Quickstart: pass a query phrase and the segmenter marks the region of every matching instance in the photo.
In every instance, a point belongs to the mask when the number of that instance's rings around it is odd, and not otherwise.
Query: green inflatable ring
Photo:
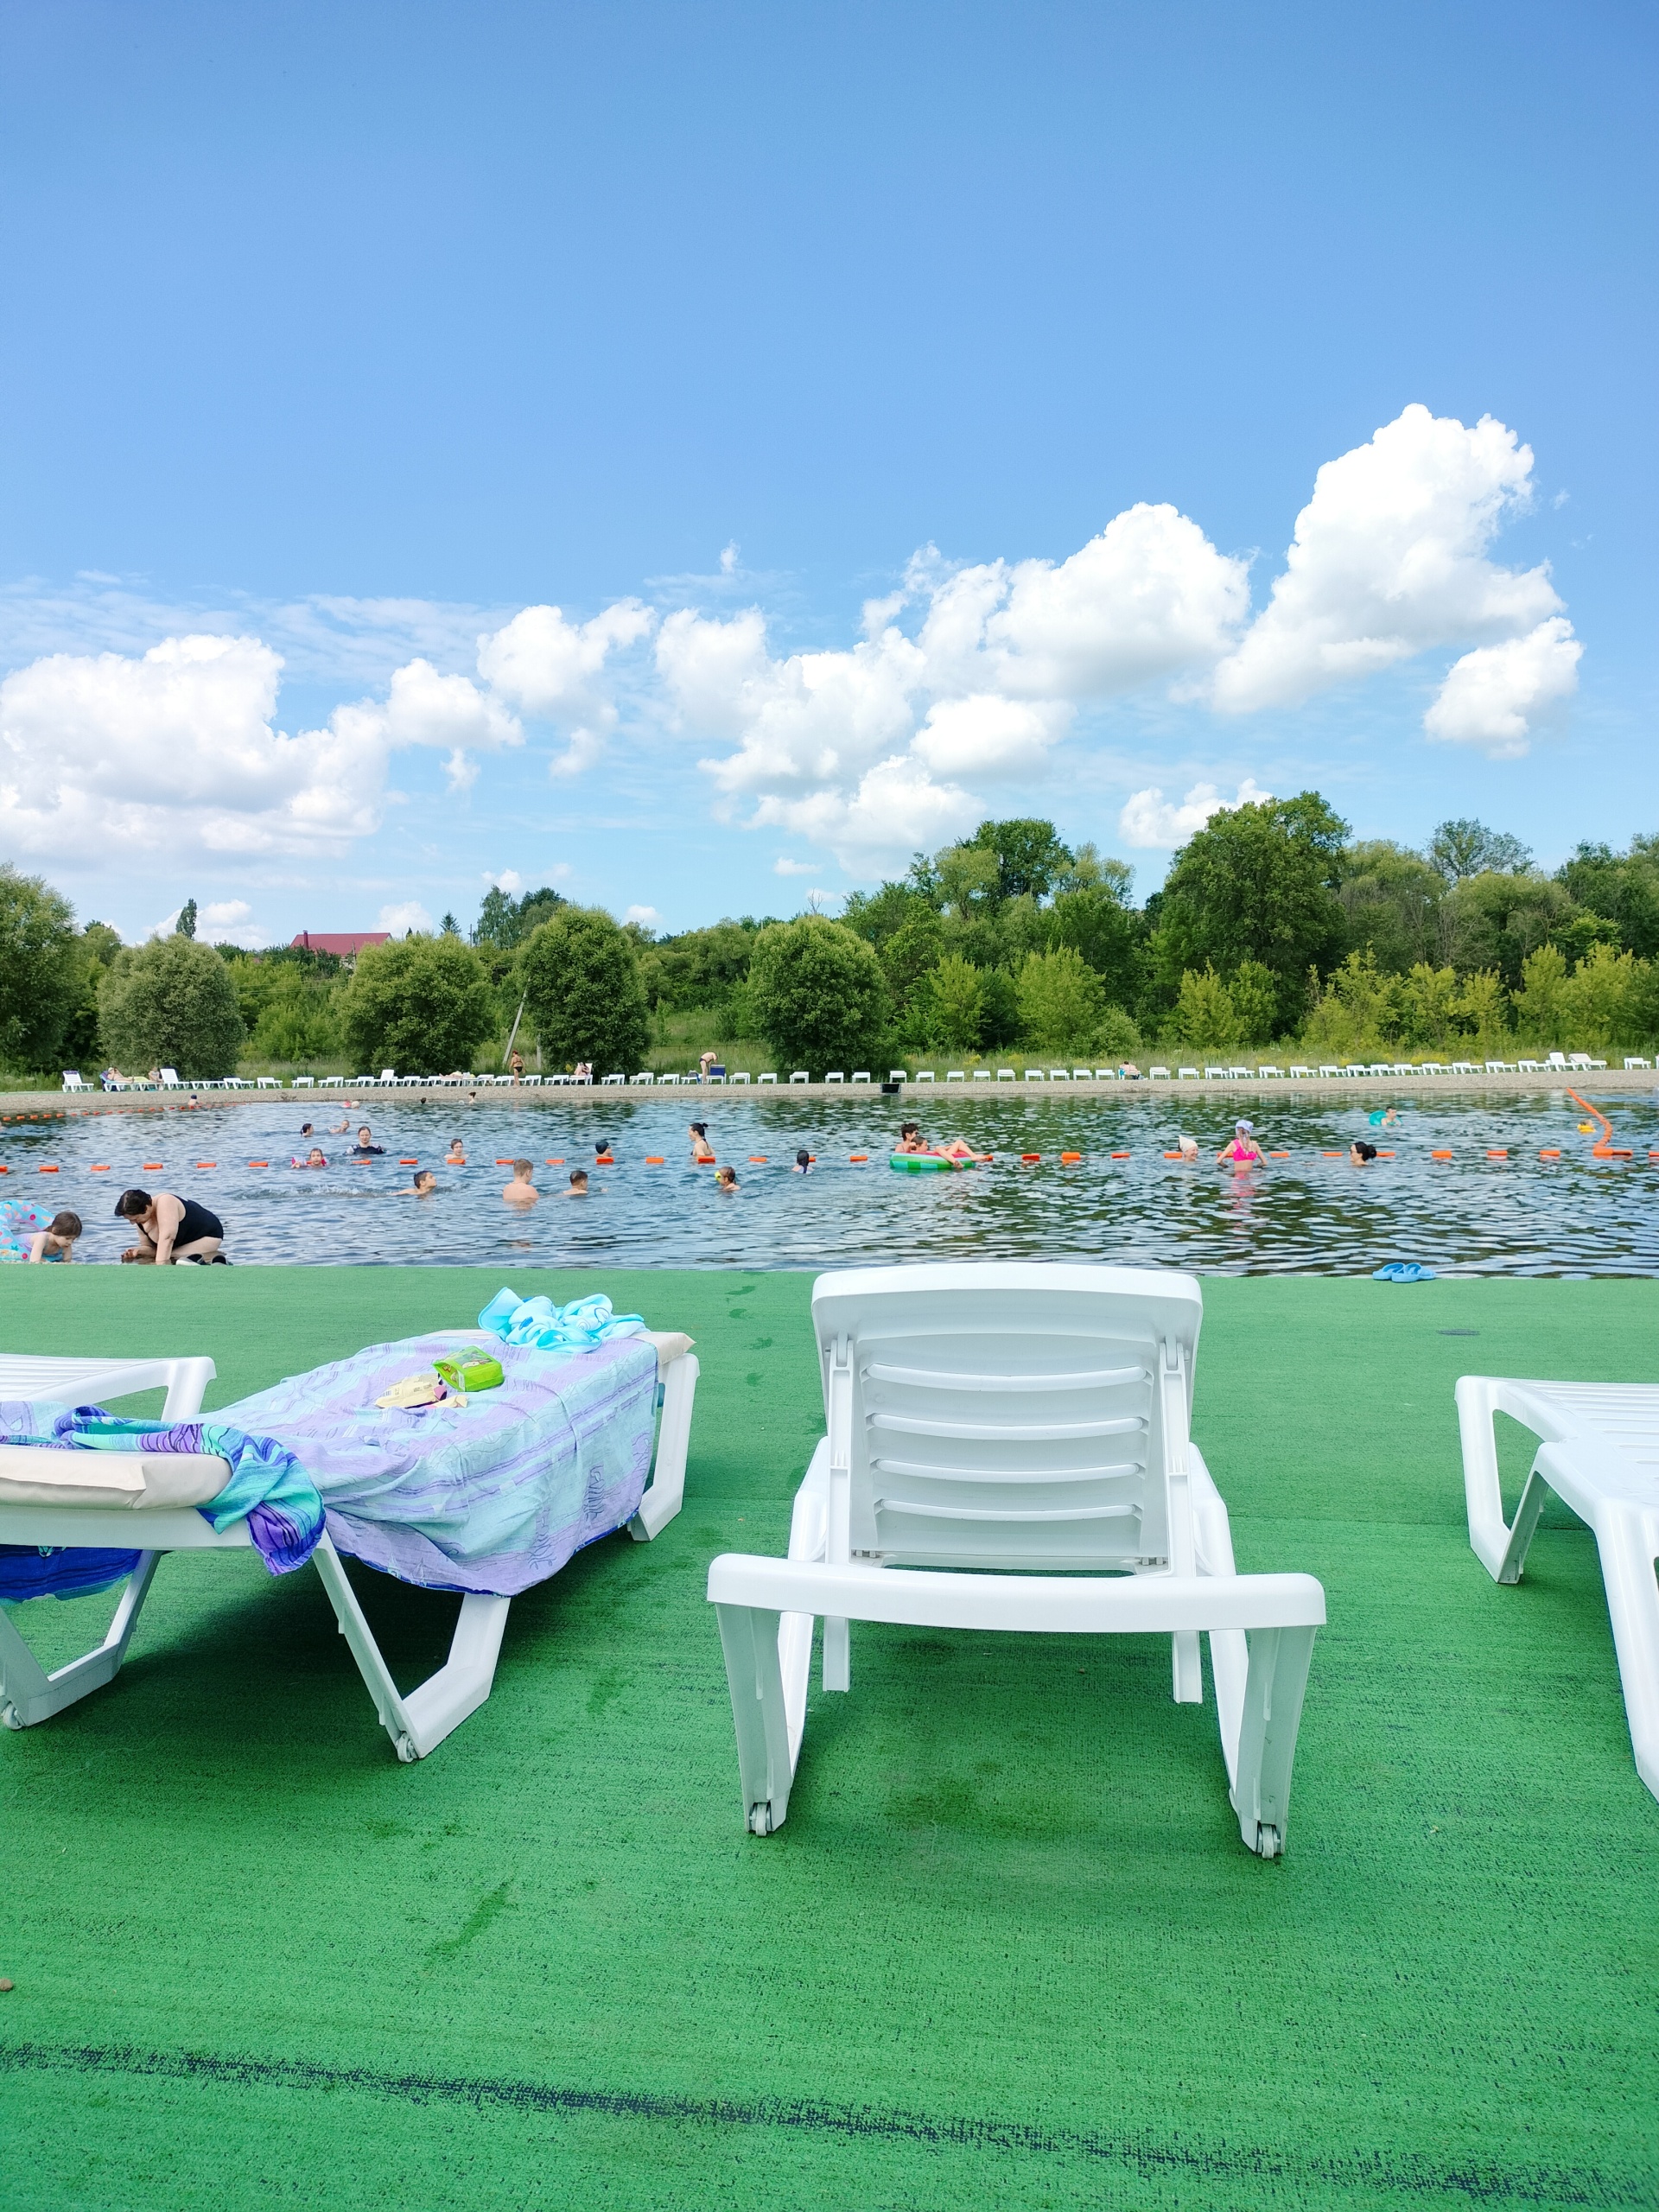
[[[951,1172],[963,1165],[961,1161],[945,1156],[896,1153],[890,1155],[889,1166],[898,1172],[912,1173]]]

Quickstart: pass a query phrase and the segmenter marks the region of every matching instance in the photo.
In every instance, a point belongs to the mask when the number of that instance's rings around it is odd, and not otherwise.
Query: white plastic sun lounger
[[[1471,1546],[1499,1584],[1517,1584],[1543,1507],[1552,1490],[1588,1524],[1596,1537],[1637,1769],[1649,1790],[1659,1797],[1659,1386],[1560,1382],[1471,1376],[1460,1378],[1456,1385]],[[1511,1525],[1504,1522],[1492,1417],[1498,1411],[1510,1416],[1541,1439]]]
[[[1237,1575],[1226,1510],[1187,1428],[1202,1300],[1198,1282],[1184,1274],[1074,1264],[1012,1262],[877,1268],[821,1276],[813,1295],[828,1425],[795,1502],[787,1559],[724,1554],[710,1565],[707,1595],[717,1608],[734,1715],[745,1823],[759,1835],[783,1824],[801,1747],[815,1618],[822,1618],[824,1690],[849,1688],[850,1620],[1034,1633],[1171,1633],[1177,1701],[1202,1701],[1198,1633],[1208,1632],[1230,1796],[1246,1845],[1265,1858],[1283,1851],[1294,1751],[1314,1631],[1325,1619],[1324,1591],[1309,1575]]]
[[[139,1555],[102,1645],[49,1675],[41,1669],[3,1606],[0,1608],[0,1724],[17,1730],[48,1719],[112,1679],[123,1662],[160,1559],[169,1550],[247,1550],[253,1542],[245,1519],[217,1532],[196,1509],[224,1490],[231,1471],[226,1460],[207,1455],[48,1452],[25,1446],[0,1446],[0,1542],[137,1550]],[[412,1692],[399,1693],[326,1529],[311,1555],[340,1628],[400,1761],[423,1758],[489,1697],[511,1599],[479,1593],[463,1595],[448,1661]],[[0,1398],[101,1402],[166,1384],[163,1419],[194,1418],[216,1369],[211,1358],[135,1361],[0,1356]],[[659,1417],[651,1477],[628,1532],[639,1541],[651,1541],[681,1509],[698,1362],[683,1337],[659,1345]],[[457,1338],[494,1345],[483,1331],[457,1331]]]

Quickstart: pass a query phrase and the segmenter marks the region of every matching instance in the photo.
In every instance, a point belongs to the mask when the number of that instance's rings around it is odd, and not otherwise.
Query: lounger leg
[[[1649,1791],[1659,1798],[1659,1582],[1656,1579],[1656,1559],[1659,1557],[1659,1513],[1618,1502],[1605,1504],[1598,1516],[1596,1532],[1626,1713],[1638,1775]]]
[[[1529,1474],[1496,1573],[1496,1580],[1503,1586],[1519,1583],[1529,1548],[1544,1507],[1552,1493],[1535,1458]]]
[[[406,1697],[398,1692],[330,1538],[325,1533],[312,1557],[363,1679],[400,1759],[407,1763],[426,1756],[488,1697],[511,1600],[505,1597],[471,1593],[463,1598],[447,1663]]]
[[[1311,1626],[1255,1630],[1249,1633],[1249,1665],[1236,1758],[1228,1761],[1235,1777],[1230,1796],[1244,1844],[1259,1855],[1269,1859],[1283,1854],[1294,1758],[1314,1635]]]
[[[105,1637],[98,1648],[47,1675],[4,1611],[0,1609],[0,1723],[17,1730],[48,1719],[113,1678],[122,1664],[161,1554],[145,1551],[130,1574]]]
[[[780,1659],[780,1614],[755,1607],[716,1605],[734,1713],[745,1826],[760,1836],[773,1833],[785,1820],[799,1738],[791,1747]],[[810,1616],[791,1616],[807,1623],[809,1655]]]
[[[1519,1560],[1507,1578],[1504,1570],[1510,1556],[1511,1531],[1503,1519],[1500,1477],[1493,1427],[1497,1393],[1492,1377],[1464,1376],[1455,1385],[1465,1487],[1465,1501],[1471,1545],[1494,1579],[1514,1580],[1519,1576]]]
[[[627,1528],[636,1541],[651,1541],[682,1509],[695,1390],[700,1370],[696,1356],[688,1353],[671,1364],[663,1382],[663,1401],[652,1481]]]

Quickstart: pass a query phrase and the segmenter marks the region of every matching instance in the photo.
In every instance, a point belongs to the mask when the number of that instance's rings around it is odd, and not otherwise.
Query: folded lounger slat
[[[1187,1430],[1202,1294],[1187,1275],[1082,1265],[1011,1262],[868,1268],[821,1276],[812,1299],[828,1426],[795,1501],[787,1559],[727,1554],[711,1563],[707,1592],[718,1613],[734,1710],[746,1825],[763,1835],[783,1823],[802,1741],[815,1621],[822,1618],[824,1690],[849,1688],[849,1620],[1044,1632],[1171,1634],[1176,1700],[1202,1700],[1198,1634],[1208,1633],[1230,1796],[1246,1845],[1266,1858],[1283,1851],[1292,1761],[1314,1630],[1325,1618],[1321,1586],[1307,1575],[1237,1575],[1225,1507]]]
[[[103,1644],[49,1675],[42,1669],[4,1609],[0,1607],[0,1723],[16,1729],[45,1720],[113,1678],[121,1665],[162,1554],[171,1550],[246,1550],[253,1542],[245,1517],[218,1532],[197,1509],[224,1490],[231,1472],[225,1460],[204,1455],[51,1452],[0,1446],[0,1542],[139,1553]],[[398,1692],[327,1529],[310,1555],[379,1718],[402,1761],[424,1757],[489,1696],[511,1598],[486,1592],[464,1592],[447,1662],[411,1693]],[[200,1413],[201,1395],[216,1372],[212,1360],[98,1361],[0,1356],[0,1399],[98,1403],[166,1383],[165,1419],[183,1421]],[[648,1484],[627,1526],[635,1541],[650,1541],[680,1510],[698,1364],[688,1337],[651,1333],[658,1360],[656,1437]],[[485,1332],[443,1332],[446,1342],[498,1345]]]
[[[1497,1582],[1517,1584],[1544,1505],[1552,1490],[1589,1525],[1597,1541],[1636,1766],[1647,1789],[1659,1798],[1659,1385],[1579,1383],[1466,1375],[1456,1386],[1471,1546]],[[1502,1411],[1541,1439],[1511,1523],[1504,1521],[1492,1417]]]

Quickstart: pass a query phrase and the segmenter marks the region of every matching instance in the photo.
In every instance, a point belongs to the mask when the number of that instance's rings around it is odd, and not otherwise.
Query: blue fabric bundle
[[[509,1345],[575,1352],[594,1351],[605,1343],[640,1334],[646,1325],[639,1314],[615,1316],[608,1298],[597,1294],[556,1308],[544,1294],[525,1300],[505,1286],[479,1314],[479,1325]]]

